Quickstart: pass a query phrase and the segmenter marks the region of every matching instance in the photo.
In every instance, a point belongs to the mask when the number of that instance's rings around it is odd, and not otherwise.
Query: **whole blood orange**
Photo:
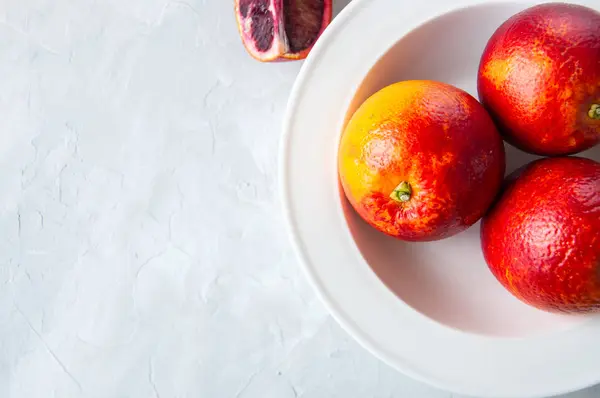
[[[494,275],[514,296],[531,305],[547,311],[568,313],[600,311],[600,163],[588,159],[573,157],[558,157],[538,160],[513,174],[498,201],[482,221],[481,240],[485,259]]]
[[[481,58],[478,76],[478,88],[480,100],[489,110],[507,141],[523,150],[540,155],[560,155],[573,154],[591,147],[600,142],[600,13],[582,6],[557,3],[549,3],[529,8],[513,16],[500,26],[490,39]]]
[[[360,216],[378,230],[403,240],[418,241],[438,240],[459,233],[479,220],[491,204],[499,189],[505,171],[504,148],[501,138],[488,114],[475,98],[460,89],[447,84],[431,81],[405,81],[388,86],[368,98],[354,113],[343,132],[338,153],[338,165],[341,184],[349,201]]]

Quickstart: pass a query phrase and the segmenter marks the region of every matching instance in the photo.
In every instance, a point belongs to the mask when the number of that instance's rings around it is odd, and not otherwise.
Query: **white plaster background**
[[[276,398],[365,397],[450,398],[451,394],[417,383],[388,368],[362,349],[330,318],[302,275],[285,234],[277,190],[277,160],[281,121],[288,95],[301,63],[261,64],[247,56],[237,34],[231,0],[1,0],[0,11],[0,398],[66,397],[147,398]],[[598,398],[600,388],[572,394],[569,398]]]

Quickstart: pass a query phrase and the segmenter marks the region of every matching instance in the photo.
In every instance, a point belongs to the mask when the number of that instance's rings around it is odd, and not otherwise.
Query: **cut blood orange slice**
[[[243,43],[250,55],[263,62],[305,59],[318,38],[331,21],[332,15],[332,0],[235,0],[235,9],[238,26]]]

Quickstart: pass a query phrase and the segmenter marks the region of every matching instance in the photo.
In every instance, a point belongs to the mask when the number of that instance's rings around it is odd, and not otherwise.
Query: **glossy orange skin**
[[[482,220],[481,239],[484,256],[489,268],[506,289],[522,301],[540,309],[551,312],[578,313],[600,312],[600,163],[588,159],[573,157],[558,157],[538,160],[530,164],[514,175],[496,204]]]
[[[404,81],[384,88],[366,100],[353,115],[345,129],[339,146],[338,161],[340,181],[347,198],[358,214],[373,227],[391,236],[408,241],[434,241],[454,235],[466,229],[480,219],[488,208],[499,190],[505,170],[505,163],[503,142],[490,117],[478,101],[467,93],[447,84],[430,81]],[[413,190],[410,200],[401,203],[389,196],[402,181],[408,182]]]
[[[600,104],[600,13],[582,6],[562,4],[544,4],[529,8],[513,16],[498,28],[489,41],[481,59],[478,76],[479,99],[490,112],[506,140],[515,146],[528,152],[541,155],[561,155],[574,154],[600,143],[600,120],[587,116],[592,104]]]

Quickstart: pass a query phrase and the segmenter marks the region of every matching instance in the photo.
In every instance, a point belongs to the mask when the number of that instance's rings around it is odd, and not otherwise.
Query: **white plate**
[[[412,377],[454,392],[483,397],[541,397],[573,391],[600,382],[600,319],[596,317],[562,317],[535,310],[516,300],[499,285],[485,266],[479,245],[479,224],[452,239],[428,244],[408,244],[381,235],[361,221],[349,208],[338,186],[336,163],[337,144],[346,119],[366,97],[388,84],[405,79],[433,79],[453,84],[475,95],[476,72],[480,55],[490,34],[507,18],[533,3],[501,1],[492,3],[480,0],[429,1],[355,0],[334,21],[319,41],[304,65],[292,93],[284,126],[285,134],[281,157],[281,182],[286,213],[292,236],[308,276],[335,317],[347,331],[379,358]],[[533,158],[507,146],[509,171]],[[599,149],[583,154],[598,159]],[[597,0],[577,2],[598,7]]]

